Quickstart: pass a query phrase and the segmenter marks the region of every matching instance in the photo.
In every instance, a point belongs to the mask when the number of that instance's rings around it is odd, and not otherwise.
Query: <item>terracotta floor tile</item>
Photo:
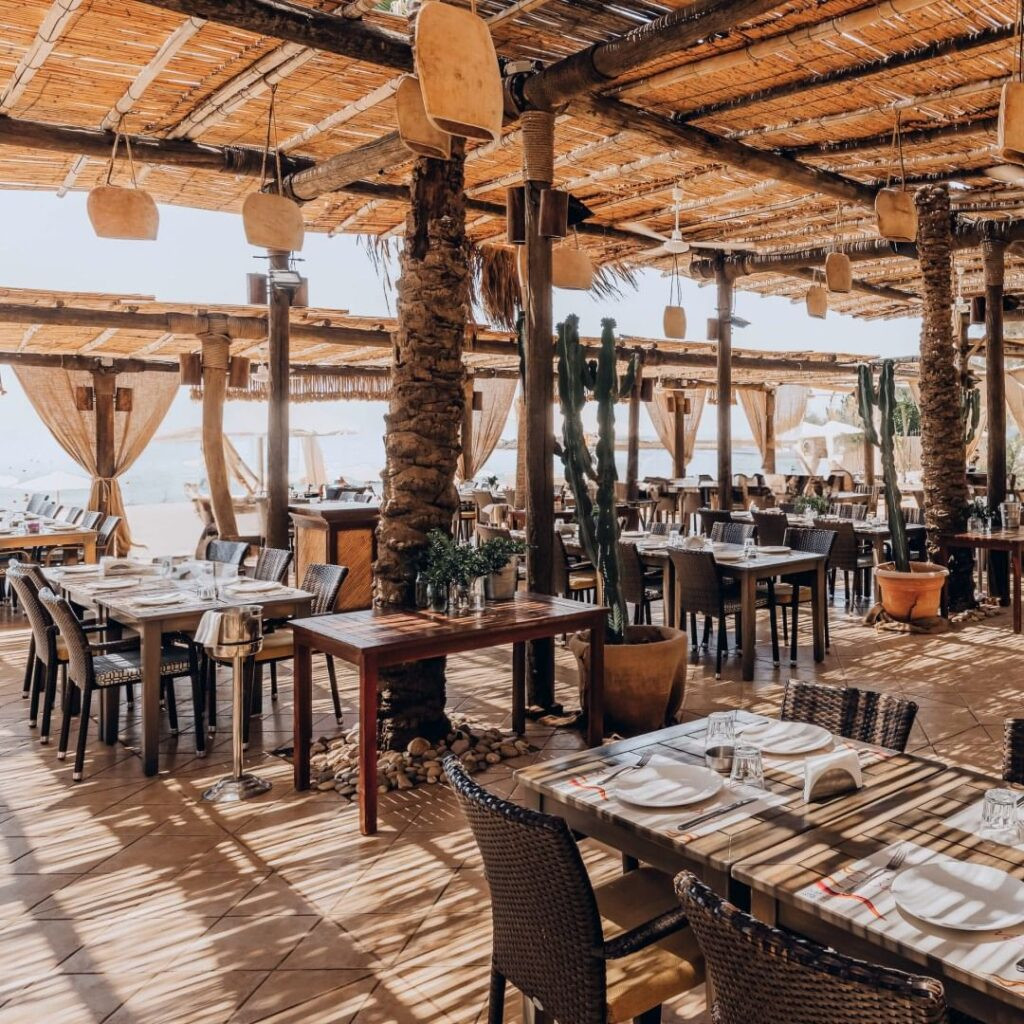
[[[230,1024],[337,1024],[349,1024],[378,982],[370,971],[328,969],[311,971],[286,970],[274,971],[230,1018]]]
[[[206,974],[179,974],[173,971],[164,971],[140,987],[103,1024],[223,1024],[267,977],[266,972],[220,969]]]
[[[0,1009],[0,1024],[25,1024],[30,1021],[59,1021],[63,1024],[95,1024],[106,1019],[127,999],[149,980],[144,974],[70,974],[58,972],[52,976],[32,984],[14,994]]]
[[[305,935],[321,920],[312,916],[290,915],[267,918],[224,917],[209,928],[199,940],[177,954],[170,963],[173,969],[191,972],[197,970],[205,971],[228,970],[236,971],[271,970],[279,967]]]

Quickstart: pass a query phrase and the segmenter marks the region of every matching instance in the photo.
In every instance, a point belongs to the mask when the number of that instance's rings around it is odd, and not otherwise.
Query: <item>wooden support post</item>
[[[116,374],[100,370],[93,373],[96,450],[96,475],[101,484],[97,497],[95,509],[109,515],[109,482],[114,477],[115,459],[115,405]]]
[[[998,506],[1006,499],[1006,403],[1003,312],[1005,247],[1002,242],[987,238],[982,243],[985,285],[986,369],[986,393],[988,417],[987,468],[987,491],[989,508],[998,516]],[[991,593],[1005,605],[1009,601],[1008,568],[1006,556],[992,551],[990,557],[989,584]]]
[[[776,440],[775,419],[776,393],[774,388],[769,388],[766,393],[766,399],[765,450],[763,467],[766,474],[776,474]]]
[[[473,479],[477,468],[473,463],[472,457],[474,424],[473,419],[473,407],[474,381],[472,376],[467,375],[464,387],[464,400],[460,440],[460,445],[462,453],[462,475],[464,481]]]
[[[866,433],[863,438],[864,478],[865,482],[869,487],[875,485],[875,450],[874,446],[870,441]]]
[[[685,477],[686,471],[685,446],[686,414],[686,396],[681,390],[674,393],[674,410],[673,414],[674,434],[673,473],[674,478],[679,479]]]
[[[551,240],[540,233],[539,209],[541,192],[553,182],[554,114],[530,110],[523,115],[523,165],[525,201],[527,273],[525,312],[525,383],[527,492],[526,501],[527,587],[532,592],[551,595],[553,587],[552,566],[554,555],[554,499],[553,476],[554,439],[552,351],[553,347],[551,260]],[[554,708],[554,649],[552,639],[547,638],[531,642],[528,649],[527,701],[532,707]]]
[[[202,418],[202,445],[214,518],[219,536],[223,539],[234,539],[238,533],[230,491],[228,473],[224,451],[223,416],[230,351],[230,337],[218,334],[199,335],[202,344],[203,374]]]
[[[637,371],[635,381],[629,397],[626,475],[626,492],[628,501],[636,501],[638,496],[639,440],[639,423],[643,374],[643,356],[641,351],[638,355]]]
[[[288,511],[289,479],[289,375],[291,290],[274,285],[272,272],[268,285],[268,357],[269,382],[267,448],[268,455],[267,478],[267,546],[286,550],[289,546]],[[270,271],[288,268],[289,256],[287,252],[268,251]]]
[[[718,257],[716,268],[718,337],[717,360],[717,444],[718,497],[720,509],[732,508],[731,414],[731,353],[733,285],[731,276],[726,272],[722,258]]]
[[[527,487],[527,449],[526,422],[526,408],[522,390],[521,389],[516,401],[517,429],[517,444],[515,490],[516,499],[515,504],[517,508],[525,508]]]

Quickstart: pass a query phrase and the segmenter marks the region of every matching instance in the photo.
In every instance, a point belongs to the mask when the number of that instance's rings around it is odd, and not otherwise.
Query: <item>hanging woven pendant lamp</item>
[[[893,134],[891,165],[886,187],[880,190],[875,197],[875,208],[880,235],[890,241],[905,242],[915,242],[917,235],[917,213],[913,195],[906,190],[900,121],[900,113],[897,111]],[[893,177],[892,171],[898,159],[900,170],[900,188],[889,187]]]
[[[416,155],[449,160],[451,153],[451,135],[439,129],[427,118],[418,79],[414,76],[405,76],[395,93],[398,132],[404,145]]]
[[[682,305],[681,283],[678,268],[678,257],[673,255],[673,266],[670,281],[670,289],[669,304],[665,307],[663,315],[663,331],[666,338],[673,339],[685,339],[687,322],[685,310]]]
[[[105,184],[91,189],[87,198],[87,213],[94,231],[98,237],[127,240],[155,240],[158,234],[159,214],[156,204],[151,195],[137,186],[129,138],[124,136],[132,183],[130,188],[111,185],[111,180],[121,134],[118,130],[108,166]]]

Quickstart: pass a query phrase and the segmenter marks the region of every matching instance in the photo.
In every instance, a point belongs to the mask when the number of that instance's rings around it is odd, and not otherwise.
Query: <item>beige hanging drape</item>
[[[224,447],[225,457],[229,471],[244,488],[250,497],[259,489],[259,480],[257,476],[241,456],[227,435],[224,435]]]
[[[809,387],[802,385],[780,385],[775,390],[775,433],[777,437],[795,428],[804,420],[808,401]]]
[[[319,439],[315,434],[301,436],[301,443],[305,472],[305,481],[309,486],[317,488],[328,482],[322,450]]]
[[[656,388],[653,394],[653,400],[644,404],[656,433],[663,447],[675,458],[675,435],[674,414],[669,408],[670,392]],[[684,442],[683,463],[687,466],[693,457],[697,432],[709,390],[705,388],[686,389],[685,394],[690,403],[690,412],[684,416]]]
[[[96,442],[96,417],[94,411],[78,411],[75,402],[75,387],[93,387],[93,375],[87,371],[72,371],[43,367],[14,367],[15,373],[33,407],[60,445],[75,462],[93,478],[88,507],[95,510],[104,509],[122,520],[114,537],[111,553],[122,555],[129,553],[131,541],[122,494],[118,479],[134,464],[158,429],[177,393],[179,382],[177,374],[161,372],[124,373],[117,375],[117,387],[132,389],[132,411],[115,413],[114,454],[114,475],[105,479],[98,476]]]
[[[737,389],[739,400],[750,426],[753,439],[764,463],[767,451],[767,393],[761,390],[743,389]]]
[[[508,419],[518,382],[516,378],[476,378],[474,382],[474,391],[482,395],[482,409],[473,411],[471,450],[467,464],[465,451],[458,457],[457,475],[460,480],[471,480],[479,473],[495,449]]]

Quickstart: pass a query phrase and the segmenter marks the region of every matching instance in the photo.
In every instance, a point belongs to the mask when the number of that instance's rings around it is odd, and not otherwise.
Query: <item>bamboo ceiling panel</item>
[[[787,0],[768,12],[647,65],[610,85],[606,92],[623,102],[679,117],[705,131],[879,188],[893,170],[889,140],[897,107],[907,136],[903,156],[910,180],[953,180],[953,198],[963,217],[1004,217],[1019,213],[1021,192],[988,179],[999,89],[1013,66],[1013,3],[958,0]],[[320,161],[394,132],[394,71],[125,0],[23,0],[0,5],[0,112],[16,119],[92,129],[122,124],[129,133],[219,145],[263,146],[273,88],[276,141],[290,155]],[[878,237],[871,211],[679,146],[672,148],[638,132],[614,128],[570,105],[556,123],[555,177],[594,212],[593,223],[617,227],[633,223],[666,235],[673,228],[672,187],[682,184],[681,227],[686,238],[761,252],[790,251]],[[549,63],[643,25],[688,0],[598,2],[594,0],[478,0],[502,57]],[[86,191],[106,178],[104,160],[4,146],[0,148],[0,187]],[[150,164],[135,170],[158,201],[234,212],[259,182],[250,177]],[[309,230],[397,236],[404,230],[405,203],[337,192],[306,205],[304,213]],[[521,173],[520,131],[511,123],[499,144],[469,146],[465,177],[469,198],[500,204]],[[588,234],[579,238],[601,262],[626,261],[666,268],[671,259],[650,257],[656,240],[632,242]],[[858,279],[915,293],[920,285],[915,262],[895,257],[855,265]],[[859,292],[831,298],[831,308],[861,316],[884,317],[915,313],[916,303]],[[761,275],[740,280],[739,287],[801,300],[809,282],[801,277]],[[469,211],[469,237],[477,244],[504,242],[503,217]],[[375,11],[366,20],[404,33],[406,19]],[[378,182],[405,185],[409,163],[382,170]],[[964,256],[964,289],[977,289],[977,260]],[[337,11],[341,0],[298,0],[308,6]],[[1008,259],[1008,278],[1017,281],[1022,263],[1015,253]],[[863,66],[869,71],[837,83],[828,77]],[[128,167],[121,160],[114,181],[127,183]],[[114,334],[100,348],[132,343]],[[929,135],[957,124],[957,134]]]

